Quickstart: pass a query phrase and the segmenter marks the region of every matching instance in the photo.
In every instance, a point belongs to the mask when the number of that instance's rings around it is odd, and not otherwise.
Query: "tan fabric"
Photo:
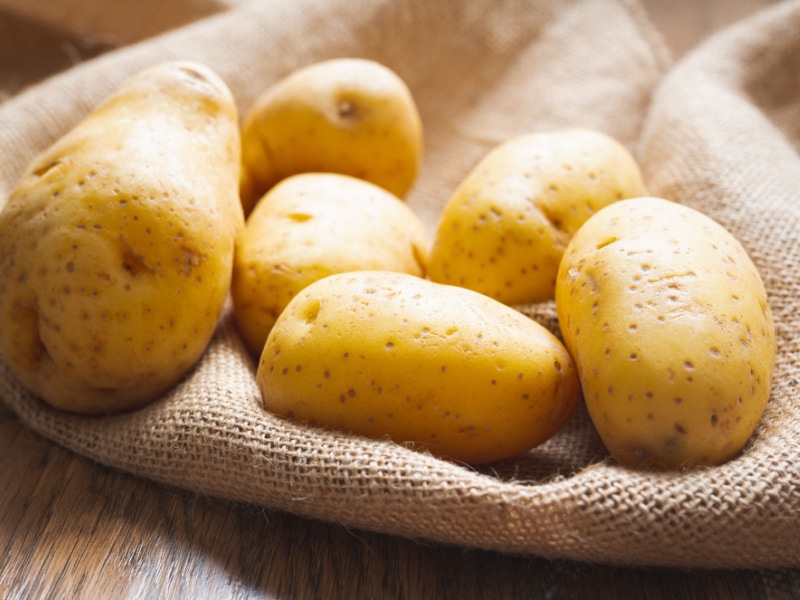
[[[181,26],[203,17],[226,9],[240,0],[115,0],[111,2],[100,0],[61,1],[43,0],[0,0],[0,9],[17,16],[31,19],[65,33],[78,37],[95,38],[106,43],[118,46],[140,40],[173,28]]]
[[[603,129],[639,151],[652,192],[701,208],[730,228],[751,252],[767,284],[777,323],[780,348],[774,391],[764,420],[742,457],[718,468],[666,474],[631,471],[610,462],[583,409],[553,440],[519,458],[476,470],[447,462],[389,443],[307,428],[275,419],[262,409],[254,378],[255,366],[226,315],[209,350],[189,376],[168,396],[139,412],[106,418],[86,418],[54,412],[20,388],[0,360],[0,396],[33,430],[95,461],[153,480],[215,496],[244,501],[357,527],[481,548],[610,563],[720,567],[800,566],[800,320],[796,299],[800,294],[800,85],[800,2],[786,2],[713,40],[673,69],[638,3],[608,0],[449,1],[445,0],[278,0],[245,4],[88,62],[0,105],[0,204],[33,154],[53,141],[126,77],[155,61],[180,57],[204,61],[229,83],[243,111],[266,85],[296,67],[333,56],[363,56],[384,62],[406,79],[418,101],[426,132],[426,155],[421,177],[408,202],[433,230],[441,206],[458,181],[489,148],[517,132],[579,126]],[[555,328],[553,306],[543,305],[525,311]]]

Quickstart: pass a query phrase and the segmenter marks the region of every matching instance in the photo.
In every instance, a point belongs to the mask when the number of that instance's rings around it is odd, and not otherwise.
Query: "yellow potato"
[[[309,284],[330,274],[358,270],[385,270],[402,272],[421,277],[425,275],[427,258],[426,234],[422,223],[409,207],[383,188],[346,175],[322,173],[306,173],[287,178],[274,187],[258,204],[248,219],[246,228],[237,245],[232,288],[235,318],[245,341],[254,354],[260,355],[270,330],[278,316],[293,297]]]
[[[775,329],[765,290],[757,271],[741,244],[719,224],[693,209],[657,198],[641,198],[617,203],[598,212],[578,231],[567,249],[558,276],[556,304],[563,337],[578,366],[586,404],[593,421],[609,451],[625,465],[667,468],[720,464],[737,454],[753,433],[768,400],[776,354]]]
[[[405,196],[417,176],[423,151],[422,125],[414,99],[404,81],[390,69],[376,62],[364,59],[347,58],[324,61],[298,70],[268,88],[257,100],[246,116],[242,131],[243,165],[241,193],[245,213],[249,214],[256,201],[273,185],[287,176],[304,172],[336,172],[361,178],[381,186],[400,198]]]
[[[429,264],[431,280],[473,289],[508,304],[519,304],[553,299],[556,274],[565,247],[574,233],[597,210],[620,199],[645,195],[646,190],[638,165],[628,151],[611,137],[597,131],[573,129],[548,133],[535,133],[518,136],[493,149],[468,175],[455,191],[444,208],[433,242]]]
[[[212,71],[191,61],[160,64],[135,76],[29,166],[0,216],[0,345],[5,361],[24,385],[53,406],[82,413],[105,413],[138,407],[158,397],[177,382],[206,348],[229,290],[235,238],[245,224],[238,196],[240,142],[236,109],[228,88]]]
[[[400,443],[412,442],[438,456],[473,464],[486,463],[520,454],[548,439],[568,420],[579,396],[579,384],[573,361],[560,341],[542,326],[505,305],[470,290],[438,284],[405,274],[366,271],[333,275],[311,284],[291,301],[270,334],[259,363],[257,379],[266,407],[279,415],[317,425],[375,437],[388,437]]]

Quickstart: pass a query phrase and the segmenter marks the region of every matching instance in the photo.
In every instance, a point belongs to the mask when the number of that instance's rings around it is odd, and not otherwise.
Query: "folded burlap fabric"
[[[714,38],[673,68],[638,3],[609,0],[507,2],[424,0],[304,0],[293,2],[230,3],[230,9],[75,67],[0,105],[0,206],[28,162],[132,73],[164,59],[189,58],[206,63],[229,84],[243,112],[269,83],[299,66],[335,56],[363,56],[387,64],[407,81],[419,105],[426,133],[426,156],[420,178],[408,201],[433,231],[441,207],[461,178],[491,147],[519,132],[578,126],[604,130],[638,152],[652,192],[702,210],[724,224],[746,245],[766,282],[778,329],[779,351],[774,389],[764,420],[741,456],[723,466],[671,474],[625,469],[610,460],[582,409],[553,440],[519,458],[476,469],[440,460],[395,444],[306,427],[274,418],[263,410],[255,380],[255,359],[248,355],[228,313],[200,364],[169,394],[141,411],[111,417],[89,418],[53,411],[20,387],[0,359],[0,397],[30,428],[76,452],[108,466],[169,485],[361,528],[481,548],[608,563],[718,567],[800,566],[800,320],[795,307],[800,285],[800,92],[800,2],[787,2]],[[520,309],[555,329],[554,307],[548,304]]]
[[[229,9],[247,0],[126,0],[111,2],[100,0],[81,0],[66,2],[54,2],[50,0],[0,0],[0,9],[17,16],[29,19],[75,37],[91,37],[115,46],[125,45],[186,24],[199,19]]]

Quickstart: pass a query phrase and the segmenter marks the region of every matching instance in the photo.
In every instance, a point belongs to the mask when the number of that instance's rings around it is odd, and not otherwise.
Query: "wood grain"
[[[4,407],[0,407],[0,453],[3,457],[0,480],[0,598],[459,598],[646,598],[651,599],[800,598],[800,572],[787,570],[765,571],[694,571],[611,567],[516,556],[424,543],[312,521],[291,515],[194,495],[117,473],[72,454],[29,431]]]
[[[704,571],[612,567],[507,555],[420,542],[345,528],[255,507],[194,495],[115,472],[75,455],[31,432],[0,402],[0,598],[233,598],[237,599],[374,598],[456,598],[460,599],[523,598],[568,598],[725,599],[729,598],[800,599],[800,570]],[[645,5],[677,58],[686,53],[708,34],[773,2],[753,0],[675,0],[644,0]],[[69,65],[63,44],[75,43],[54,32],[7,16],[0,17],[1,44],[37,44],[43,52],[34,60],[9,61],[1,70],[7,78],[0,83],[9,94]],[[104,49],[90,46],[80,50],[90,56]]]

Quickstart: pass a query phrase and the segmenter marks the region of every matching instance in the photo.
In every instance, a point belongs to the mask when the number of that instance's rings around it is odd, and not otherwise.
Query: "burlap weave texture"
[[[0,361],[0,398],[34,430],[84,456],[125,472],[206,494],[244,501],[362,528],[504,551],[613,563],[723,567],[800,566],[800,319],[797,302],[800,284],[800,2],[786,2],[714,38],[678,64],[672,66],[638,3],[612,0],[533,1],[517,2],[422,0],[303,0],[231,3],[229,9],[108,54],[70,70],[0,105],[0,206],[31,157],[61,135],[116,86],[139,69],[169,58],[191,58],[208,64],[229,84],[243,112],[266,85],[299,66],[334,56],[364,56],[387,64],[407,81],[419,105],[426,133],[426,155],[421,176],[408,201],[433,232],[440,208],[460,179],[490,147],[520,132],[577,126],[604,129],[638,153],[652,193],[699,208],[729,228],[747,247],[765,281],[776,320],[779,353],[774,389],[764,420],[743,454],[724,466],[681,473],[649,473],[625,469],[609,460],[583,409],[554,439],[524,456],[477,470],[449,463],[394,444],[303,427],[275,419],[262,409],[254,379],[255,367],[227,315],[199,365],[165,399],[132,414],[90,419],[57,412],[26,394]],[[523,311],[554,327],[553,306],[524,307]]]

